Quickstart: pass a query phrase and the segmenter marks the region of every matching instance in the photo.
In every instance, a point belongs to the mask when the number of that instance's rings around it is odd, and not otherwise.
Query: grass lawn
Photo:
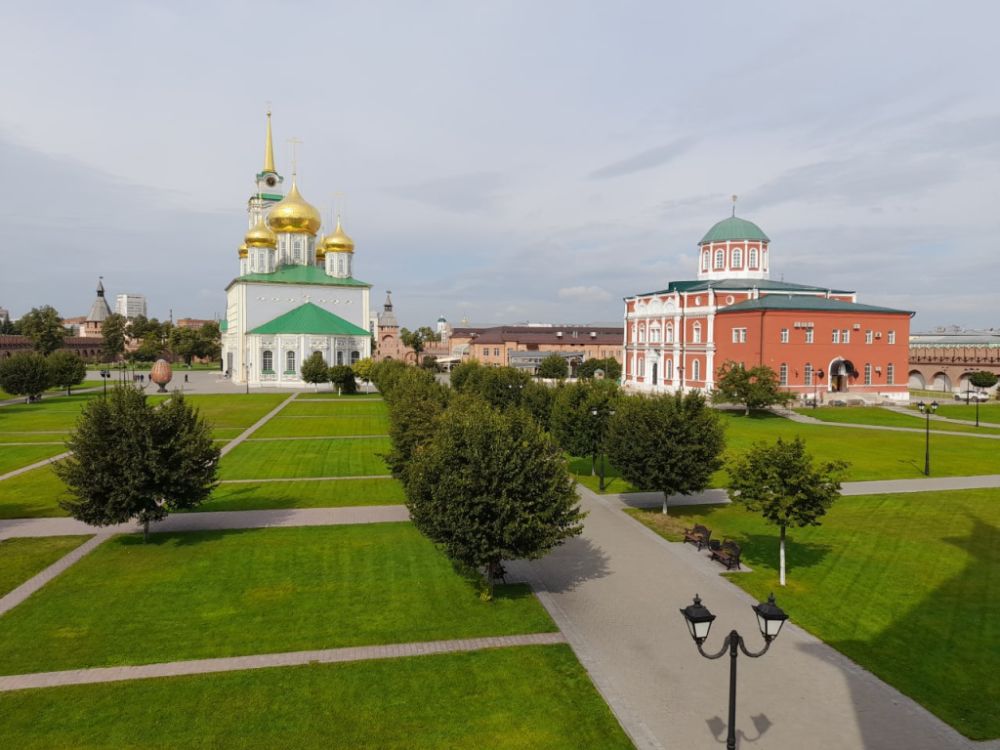
[[[83,383],[72,388],[73,392],[83,389],[101,387],[103,381],[99,380],[85,380]],[[54,387],[46,390],[44,394],[65,394],[65,388]],[[0,400],[5,400],[24,397],[19,396],[15,396],[6,392],[0,388]]]
[[[263,483],[259,484],[223,484],[216,490],[211,499],[196,510],[203,511],[227,511],[269,509],[331,507],[396,504],[402,504],[406,498],[401,484],[396,479],[351,479],[343,480]]]
[[[32,443],[47,443],[56,442],[62,444],[68,436],[69,432],[41,431],[26,431],[24,432],[0,433],[0,450],[7,444]]]
[[[154,535],[146,545],[139,534],[112,538],[0,619],[0,674],[350,646],[553,631],[555,626],[526,586],[502,586],[493,603],[480,602],[476,588],[457,573],[446,558],[408,522],[379,524]]]
[[[680,529],[702,522],[713,530],[713,537],[729,536],[740,542],[753,573],[733,574],[729,579],[761,600],[772,590],[791,619],[919,702],[969,737],[979,740],[1000,737],[1000,681],[995,677],[1000,670],[1000,600],[996,594],[1000,573],[1000,489],[849,497],[839,499],[819,527],[789,530],[787,587],[777,587],[778,530],[738,505],[672,507],[670,516],[643,510],[628,512],[670,539],[679,540]]]
[[[58,506],[58,501],[63,495],[66,487],[55,474],[50,466],[44,466],[0,482],[0,519],[63,516],[68,514]]]
[[[602,493],[599,489],[600,480],[598,475],[591,475],[591,457],[568,457],[569,467],[576,480],[593,491],[602,494],[610,494],[630,492],[637,491],[632,485],[620,477],[618,470],[609,463],[606,458],[604,463],[605,489]],[[600,466],[600,458],[598,458],[598,469]]]
[[[382,475],[390,472],[378,454],[388,453],[390,446],[388,437],[327,440],[305,440],[246,442],[239,445],[220,462],[220,479],[251,479]]]
[[[0,475],[29,465],[65,452],[65,445],[16,446],[0,445]]]
[[[236,435],[252,425],[288,398],[289,394],[270,394],[221,394],[185,395],[186,402],[197,407],[202,416],[218,431],[219,428],[242,428],[234,431]],[[153,403],[161,401],[167,396],[156,396],[149,399]]]
[[[379,399],[367,401],[363,400],[346,400],[334,402],[301,401],[297,400],[284,408],[280,414],[283,417],[298,417],[312,419],[325,417],[368,416],[383,416],[387,414],[388,410],[385,402]]]
[[[822,407],[817,409],[795,409],[800,414],[827,422],[863,424],[881,426],[901,427],[925,430],[925,419],[917,412],[916,417],[878,407]],[[931,431],[942,431],[987,434],[1000,434],[1000,429],[981,427],[930,420],[929,425]]]
[[[5,595],[77,547],[91,537],[84,536],[72,536],[25,538],[17,538],[0,540],[0,596]]]
[[[633,748],[567,645],[524,647],[330,665],[318,665],[33,690],[0,694],[0,745],[21,750],[220,747],[265,750],[297,748],[307,750],[436,750],[440,748],[492,748],[496,750],[575,750],[579,748],[622,749]]]
[[[963,403],[939,401],[940,406],[935,413],[940,416],[954,419],[975,420],[976,410],[976,404],[967,405]],[[1000,403],[994,402],[979,404],[979,411],[980,421],[1000,424]],[[913,410],[917,408],[912,405]]]
[[[298,401],[316,399],[328,399],[332,398],[343,399],[380,399],[383,397],[372,387],[372,393],[365,393],[361,385],[361,390],[354,394],[343,394],[339,395],[334,391],[324,391],[305,393],[300,394],[297,398]]]
[[[319,436],[383,435],[388,433],[388,414],[371,414],[365,415],[328,416],[321,417],[275,416],[253,434],[253,438]]]
[[[96,396],[96,394],[81,394],[70,396],[45,397],[41,401],[32,404],[20,403],[0,407],[0,434],[8,434],[14,432],[39,431],[57,431],[68,432],[74,427],[81,410],[88,401]]]

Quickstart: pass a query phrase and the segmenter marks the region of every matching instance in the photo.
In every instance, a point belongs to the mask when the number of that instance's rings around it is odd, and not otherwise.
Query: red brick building
[[[719,367],[729,359],[750,367],[765,364],[777,372],[784,387],[804,398],[858,397],[867,400],[908,400],[908,344],[911,312],[859,304],[853,291],[769,280],[769,239],[756,224],[733,216],[714,225],[699,243],[698,279],[670,282],[666,288],[625,298],[624,384],[628,389],[649,391],[712,390]]]

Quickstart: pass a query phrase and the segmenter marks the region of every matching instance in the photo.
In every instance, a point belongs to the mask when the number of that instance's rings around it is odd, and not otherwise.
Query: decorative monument
[[[167,393],[166,385],[172,380],[172,368],[169,362],[161,358],[156,361],[153,366],[150,373],[150,380],[154,383],[158,385],[158,393]]]

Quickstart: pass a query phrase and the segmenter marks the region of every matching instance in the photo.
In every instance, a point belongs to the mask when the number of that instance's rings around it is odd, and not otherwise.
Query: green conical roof
[[[765,242],[771,241],[758,226],[752,222],[733,216],[716,223],[706,234],[698,244],[701,245],[714,242],[740,240],[753,240]]]
[[[249,334],[300,334],[370,336],[369,332],[310,302],[302,305],[250,331]]]

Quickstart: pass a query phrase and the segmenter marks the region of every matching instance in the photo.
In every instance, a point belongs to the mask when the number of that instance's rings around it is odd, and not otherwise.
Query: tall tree
[[[610,419],[607,441],[607,450],[610,460],[626,480],[641,490],[663,492],[663,513],[667,513],[669,497],[677,494],[688,495],[706,489],[714,471],[722,466],[721,455],[724,445],[723,428],[718,414],[707,405],[704,398],[695,391],[685,395],[635,396],[622,397],[617,403],[615,415]]]
[[[71,387],[84,382],[86,375],[86,365],[80,356],[67,350],[60,350],[48,355],[47,364],[49,372],[49,381],[51,385],[66,388],[67,395],[71,395]]]
[[[546,356],[541,362],[538,371],[538,376],[542,378],[553,379],[562,379],[567,377],[569,373],[569,366],[565,358],[555,353]]]
[[[452,388],[457,392],[463,392],[470,381],[483,367],[479,361],[474,359],[469,359],[461,362],[453,367],[450,374],[450,383]]]
[[[413,331],[411,331],[404,327],[400,329],[400,341],[406,346],[414,350],[419,362],[419,356],[424,349],[427,342],[433,342],[440,341],[440,335],[427,326],[423,326]]]
[[[127,322],[125,317],[117,313],[113,313],[106,318],[102,324],[103,347],[105,358],[112,362],[116,361],[124,354],[127,335]]]
[[[314,384],[326,383],[330,381],[329,372],[329,368],[320,352],[314,352],[302,363],[301,370],[301,376],[304,382]]]
[[[352,366],[355,376],[366,384],[366,393],[367,391],[367,384],[372,381],[373,375],[373,370],[375,363],[371,358],[365,358],[357,361]]]
[[[7,317],[5,316],[0,319],[0,335],[17,335],[19,331],[18,326]]]
[[[779,379],[773,369],[764,365],[747,369],[742,363],[727,361],[718,368],[715,388],[712,397],[714,403],[733,403],[742,404],[745,408],[745,414],[749,415],[752,410],[761,409],[777,404],[787,403],[794,398],[794,394],[781,390]]]
[[[328,374],[328,378],[337,389],[339,393],[347,395],[357,393],[357,387],[354,373],[351,367],[347,365],[336,365],[329,368]]]
[[[525,410],[498,411],[476,398],[457,398],[437,420],[437,426],[430,440],[417,448],[406,471],[407,505],[416,528],[442,547],[452,560],[484,573],[487,585],[484,598],[492,598],[495,579],[503,575],[502,560],[539,558],[566,539],[581,533],[583,515],[577,505],[574,486],[559,447]]]
[[[591,358],[584,361],[577,369],[577,376],[580,378],[593,378],[598,370],[604,372],[605,379],[617,381],[621,378],[621,366],[614,357],[602,358]]]
[[[54,470],[67,486],[71,497],[59,504],[75,518],[98,527],[136,519],[143,525],[144,537],[148,538],[149,523],[166,517],[169,512],[196,507],[210,495],[215,486],[220,451],[213,442],[210,427],[180,394],[175,394],[155,410],[140,391],[123,385],[114,389],[106,399],[93,399],[86,404],[76,427],[66,443],[73,455],[54,465]]]
[[[54,308],[48,305],[33,308],[18,321],[21,334],[31,338],[35,351],[43,355],[47,355],[62,347],[66,332],[60,315]]]
[[[196,356],[214,361],[221,359],[221,331],[218,321],[213,320],[206,323],[197,330],[199,343]]]
[[[46,358],[39,354],[32,352],[17,353],[7,359],[0,359],[0,388],[10,394],[17,396],[26,396],[29,401],[36,400],[51,384],[51,375]]]
[[[433,433],[436,419],[444,410],[448,402],[449,390],[434,379],[427,377],[425,372],[409,367],[400,377],[393,389],[389,402],[389,435],[392,447],[385,459],[393,475],[398,478],[402,478],[416,448],[429,440]]]
[[[1000,379],[996,374],[988,371],[978,371],[970,374],[969,379],[970,383],[975,387],[981,389],[987,389],[992,387],[997,384]]]
[[[573,456],[590,456],[592,461],[592,474],[596,473],[597,456],[605,450],[611,412],[615,411],[620,392],[616,382],[604,380],[575,382],[557,390],[549,422],[550,432],[563,449]]]
[[[760,512],[768,522],[780,526],[779,555],[779,581],[781,586],[785,586],[786,528],[790,525],[799,527],[820,525],[820,519],[840,495],[840,480],[848,464],[841,461],[825,462],[817,467],[806,450],[804,441],[798,437],[787,443],[780,438],[773,444],[756,443],[745,453],[733,459],[729,468],[731,499],[743,504],[748,510]]]

